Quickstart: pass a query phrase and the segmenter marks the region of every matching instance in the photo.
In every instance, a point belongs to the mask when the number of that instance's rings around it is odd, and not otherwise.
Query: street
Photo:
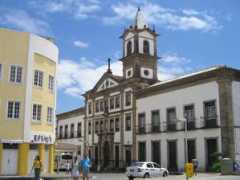
[[[194,178],[190,178],[190,180],[210,180],[239,180],[240,178],[240,176],[222,176],[218,174],[207,174],[203,173],[205,174],[200,174],[197,176],[192,177]],[[128,179],[125,174],[121,173],[122,174],[110,174],[112,173],[107,174],[103,173],[104,174],[94,174],[90,175],[92,176],[91,180],[126,180]],[[170,176],[163,178],[164,177],[160,177],[150,178],[150,180],[157,180],[161,179],[172,180],[185,180],[185,176],[183,175],[168,175]],[[143,178],[137,178],[134,180],[139,180]]]

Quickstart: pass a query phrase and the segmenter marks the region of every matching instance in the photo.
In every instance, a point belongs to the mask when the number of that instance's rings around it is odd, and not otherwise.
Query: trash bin
[[[230,158],[223,158],[221,161],[221,174],[224,175],[229,175],[233,173],[233,160]]]

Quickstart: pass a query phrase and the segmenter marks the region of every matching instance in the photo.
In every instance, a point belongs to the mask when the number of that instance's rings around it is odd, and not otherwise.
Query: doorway
[[[119,147],[117,144],[115,147],[115,167],[118,168],[119,168]]]
[[[160,141],[152,141],[151,147],[152,151],[152,161],[159,164],[160,165],[161,165],[160,158]]]
[[[138,160],[143,162],[146,161],[146,142],[139,142],[139,144],[138,151],[139,149],[138,154]]]
[[[187,144],[188,156],[188,162],[192,162],[192,160],[196,158],[196,146],[195,139],[190,139],[192,140],[187,140]]]
[[[178,170],[177,161],[177,141],[175,140],[173,141],[168,141],[168,170],[171,172],[176,172]]]
[[[217,161],[217,156],[213,156],[215,155],[213,154],[218,152],[217,143],[217,139],[206,139],[206,164],[207,162],[206,167],[207,171],[211,171],[212,169],[213,164]]]
[[[125,153],[126,161],[126,165],[129,166],[131,165],[131,150],[130,149],[126,149]]]
[[[110,149],[108,141],[107,140],[104,144],[104,148],[102,149],[104,149],[103,154],[104,152],[104,167],[105,167],[109,164],[110,156]]]

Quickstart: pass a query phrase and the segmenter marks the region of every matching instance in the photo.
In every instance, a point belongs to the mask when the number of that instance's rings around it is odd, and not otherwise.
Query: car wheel
[[[150,177],[149,173],[145,173],[144,176],[144,178],[149,178]]]
[[[169,175],[167,174],[169,173],[165,172],[163,173],[163,177],[165,177]]]
[[[132,176],[128,177],[128,180],[134,180],[134,177],[130,177]]]

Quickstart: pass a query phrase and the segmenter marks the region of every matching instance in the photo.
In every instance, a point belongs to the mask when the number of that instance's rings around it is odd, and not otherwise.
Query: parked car
[[[169,173],[167,169],[165,168],[161,168],[159,164],[152,162],[135,162],[129,167],[127,167],[127,171],[126,173],[129,179],[130,180],[131,180],[137,177],[141,177],[145,178],[161,176],[165,177],[169,175]]]

